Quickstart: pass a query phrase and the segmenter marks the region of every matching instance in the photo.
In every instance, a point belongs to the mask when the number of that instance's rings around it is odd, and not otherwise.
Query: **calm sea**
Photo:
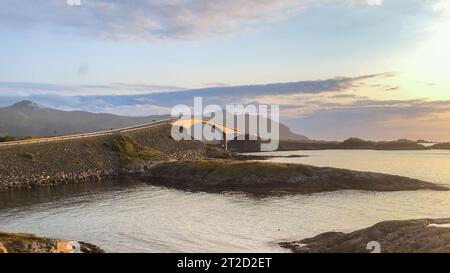
[[[301,239],[329,231],[350,231],[368,226],[384,220],[436,217],[450,217],[450,192],[425,191],[380,193],[356,191],[347,191],[258,199],[241,194],[222,194],[190,193],[152,186],[132,181],[112,181],[104,184],[71,185],[54,188],[0,194],[0,231],[25,232],[46,236],[90,242],[98,245],[111,252],[284,252],[276,244],[281,241]],[[442,184],[450,184],[450,151],[368,151],[328,150],[322,151],[277,152],[271,155],[308,155],[303,158],[276,158],[271,161],[298,163],[320,166],[327,166],[402,175]]]

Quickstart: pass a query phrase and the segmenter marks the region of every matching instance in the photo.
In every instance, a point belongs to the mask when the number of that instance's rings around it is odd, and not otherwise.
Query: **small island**
[[[306,194],[331,191],[345,190],[390,191],[436,190],[443,191],[450,189],[431,183],[405,177],[368,172],[362,172],[333,168],[316,167],[298,164],[271,163],[251,161],[221,160],[180,161],[161,162],[143,167],[140,172],[135,173],[139,179],[153,185],[191,191],[201,191],[215,193],[238,191],[253,194],[271,195],[282,194]]]

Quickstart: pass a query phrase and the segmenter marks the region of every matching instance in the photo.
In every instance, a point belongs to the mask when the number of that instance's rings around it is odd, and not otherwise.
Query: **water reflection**
[[[346,191],[256,199],[242,194],[220,194],[192,193],[156,187],[129,180],[104,183],[72,185],[0,194],[0,231],[29,232],[45,236],[87,241],[98,245],[112,252],[275,252],[286,251],[276,246],[279,241],[300,239],[333,230],[346,232],[366,227],[382,220],[450,217],[450,192],[425,191],[380,193],[357,191]],[[368,169],[403,175],[406,171],[413,177],[426,177],[430,181],[449,183],[449,153],[443,151],[432,154],[412,152],[361,153],[336,151],[311,151],[308,158],[282,158],[273,160],[296,162],[343,167],[352,164],[353,169]]]

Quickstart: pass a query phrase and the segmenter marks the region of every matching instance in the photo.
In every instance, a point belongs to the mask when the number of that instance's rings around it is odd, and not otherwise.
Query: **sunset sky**
[[[450,0],[215,0],[81,0],[81,5],[68,5],[66,0],[0,0],[0,107],[25,99],[30,99],[43,105],[66,110],[81,110],[129,115],[146,115],[169,112],[171,106],[180,103],[192,104],[193,96],[202,95],[208,103],[280,103],[283,121],[296,131],[315,139],[339,140],[354,136],[375,140],[407,138],[450,142]]]

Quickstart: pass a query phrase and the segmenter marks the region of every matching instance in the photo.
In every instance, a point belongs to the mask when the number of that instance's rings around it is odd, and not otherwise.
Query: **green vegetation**
[[[24,137],[20,140],[31,140],[38,139],[38,137],[31,136],[27,136],[25,137]]]
[[[20,138],[15,137],[11,136],[0,136],[0,143],[3,142],[19,141],[22,140],[30,140],[37,139],[37,137],[29,136],[24,137]]]
[[[0,142],[6,142],[14,141],[18,140],[14,137],[10,136],[4,136],[0,137]]]
[[[359,147],[369,145],[374,145],[375,143],[371,141],[366,141],[362,139],[358,138],[350,138],[342,142],[342,145],[345,146],[350,146],[348,147],[354,146]]]
[[[211,158],[222,159],[228,159],[230,158],[230,154],[229,154],[223,150],[223,148],[217,146],[211,145],[205,145],[207,156]]]
[[[110,147],[116,152],[119,153],[120,159],[120,165],[125,166],[135,161],[157,161],[165,159],[161,152],[151,148],[144,148],[140,147],[138,143],[132,137],[125,135],[112,136]]]
[[[221,160],[204,160],[202,161],[191,161],[175,162],[170,164],[175,168],[175,172],[179,169],[192,175],[196,175],[212,177],[234,177],[238,178],[244,176],[268,177],[272,176],[277,177],[286,177],[301,173],[304,175],[310,173],[311,169],[309,166],[301,165],[277,163],[249,162],[243,161]]]
[[[36,159],[36,155],[32,153],[24,153],[23,156],[28,159],[32,161],[35,161]]]
[[[400,139],[396,141],[383,141],[381,142],[367,141],[357,138],[350,138],[339,144],[338,146],[343,149],[363,149],[386,150],[425,150],[426,148],[425,146],[421,145],[416,142],[405,139]]]
[[[72,165],[82,165],[83,163],[83,161],[79,159],[72,159],[74,160],[70,160],[64,161],[67,163],[65,164]]]

